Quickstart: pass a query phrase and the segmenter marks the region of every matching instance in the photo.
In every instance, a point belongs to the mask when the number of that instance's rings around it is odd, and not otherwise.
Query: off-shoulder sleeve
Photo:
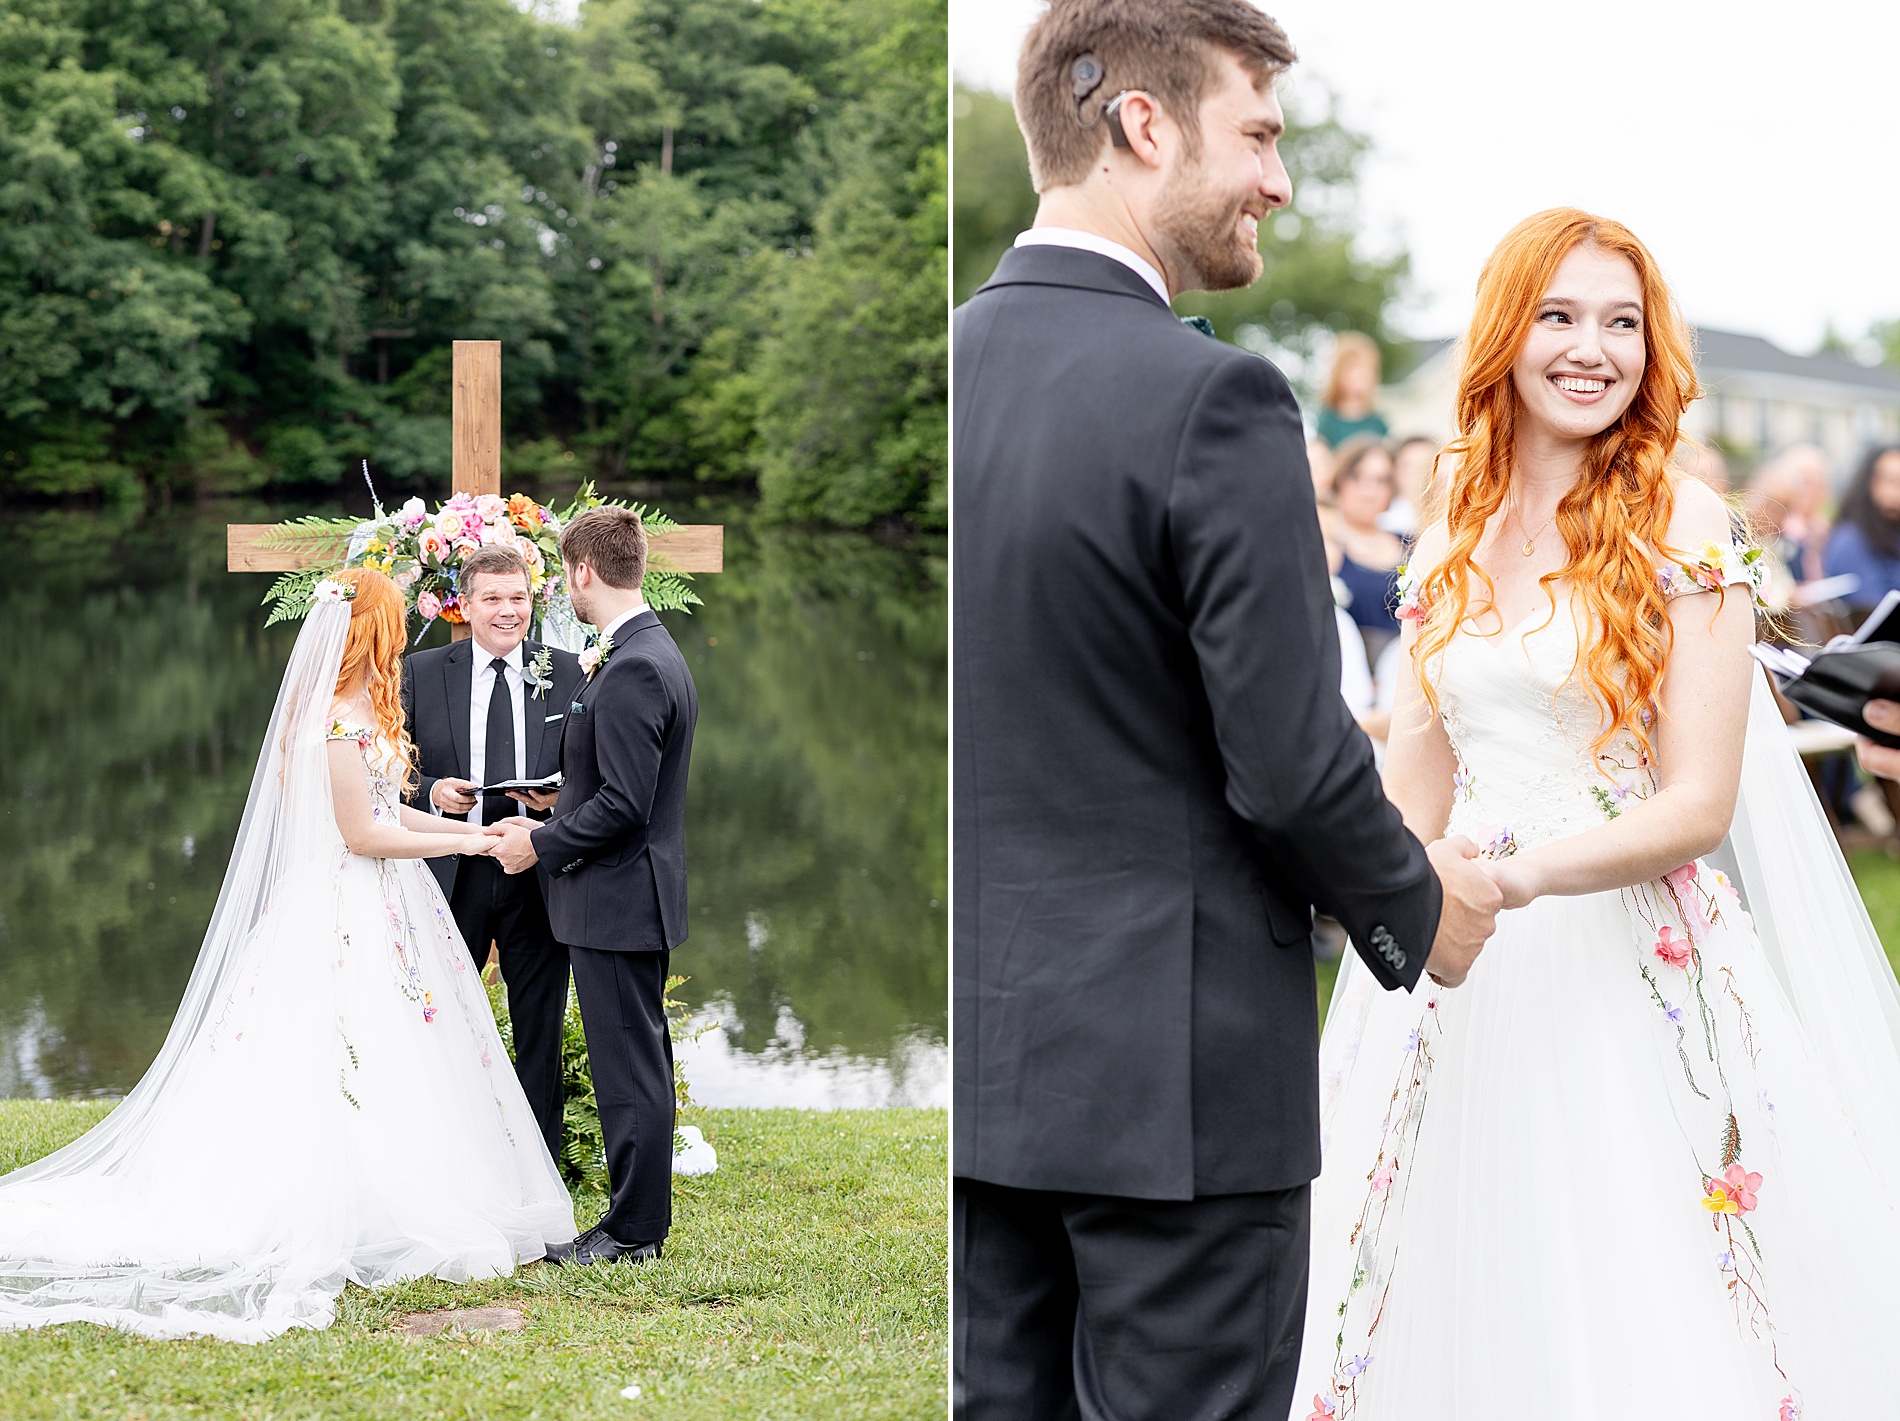
[[[1761,604],[1760,591],[1766,571],[1760,547],[1715,544],[1710,541],[1689,558],[1664,562],[1658,569],[1659,585],[1665,598],[1721,589],[1729,585],[1746,585],[1756,604]]]
[[[326,735],[326,740],[349,740],[357,742],[361,747],[367,749],[374,737],[371,731],[367,728],[348,724],[339,719],[333,721]]]

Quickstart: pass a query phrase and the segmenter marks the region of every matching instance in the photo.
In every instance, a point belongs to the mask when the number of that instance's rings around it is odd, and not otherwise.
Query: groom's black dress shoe
[[[618,1261],[638,1262],[659,1259],[662,1253],[662,1241],[624,1244],[612,1238],[597,1226],[585,1232],[572,1242],[547,1245],[545,1257],[548,1261],[565,1265],[582,1265]]]

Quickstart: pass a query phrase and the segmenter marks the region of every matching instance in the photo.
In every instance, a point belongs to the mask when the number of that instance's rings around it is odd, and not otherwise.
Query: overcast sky
[[[1806,0],[1802,5],[1745,0],[1600,0],[1590,5],[1497,0],[1265,0],[1301,52],[1293,84],[1325,83],[1339,95],[1342,118],[1375,140],[1361,190],[1368,245],[1403,243],[1412,253],[1416,293],[1398,323],[1415,336],[1456,334],[1467,316],[1476,275],[1491,246],[1521,217],[1554,205],[1575,204],[1627,223],[1654,251],[1693,322],[1766,336],[1800,352],[1814,348],[1829,320],[1852,340],[1873,321],[1900,317],[1900,3],[1885,0]],[[961,81],[1008,92],[1021,37],[1039,6],[1032,0],[950,0],[953,69]]]

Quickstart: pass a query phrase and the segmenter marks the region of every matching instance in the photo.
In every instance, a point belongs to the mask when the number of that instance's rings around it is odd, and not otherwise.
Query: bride
[[[1464,355],[1448,491],[1401,584],[1406,643],[1417,673],[1393,717],[1386,788],[1420,839],[1465,834],[1480,844],[1507,903],[1495,936],[1463,987],[1386,994],[1349,960],[1336,989],[1321,1047],[1325,1171],[1315,1186],[1311,1284],[1296,1418],[1473,1421],[1604,1417],[1830,1421],[1893,1414],[1900,1376],[1890,1345],[1900,1273],[1900,994],[1752,659],[1754,552],[1734,542],[1727,507],[1668,464],[1696,386],[1688,333],[1648,251],[1621,225],[1566,208],[1533,216],[1506,236],[1483,271]]]
[[[447,853],[481,854],[492,840],[480,830],[403,808],[400,787],[413,770],[398,693],[405,624],[402,594],[383,574],[351,569],[320,585],[283,679],[224,884],[183,1001],[157,1060],[121,1105],[77,1142],[0,1180],[0,1331],[84,1320],[160,1338],[200,1334],[253,1343],[295,1327],[327,1327],[346,1281],[372,1287],[429,1274],[454,1281],[504,1274],[575,1234],[571,1205],[501,1044],[484,992],[434,879],[418,860]]]

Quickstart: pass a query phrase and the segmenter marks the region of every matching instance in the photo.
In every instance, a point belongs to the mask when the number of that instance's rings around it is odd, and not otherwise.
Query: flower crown
[[[358,589],[353,585],[347,585],[332,579],[324,579],[316,584],[313,594],[314,601],[318,603],[338,603],[354,601]]]

